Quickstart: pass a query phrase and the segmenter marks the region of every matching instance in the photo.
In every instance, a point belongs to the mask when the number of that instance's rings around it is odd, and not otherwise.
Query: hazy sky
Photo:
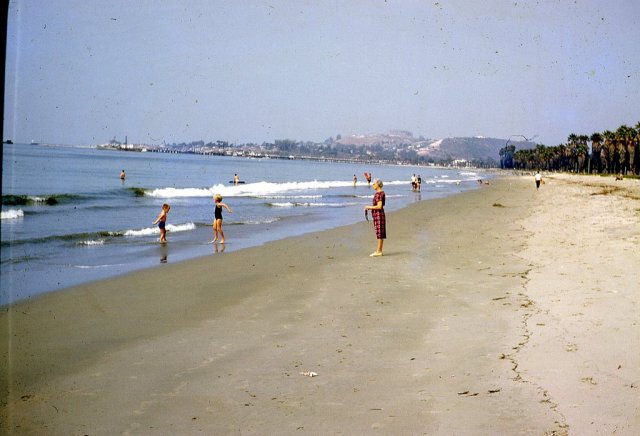
[[[636,0],[542,0],[538,1],[462,0],[451,1],[369,0],[308,1],[300,0],[239,1],[187,0],[15,0],[9,6],[3,139],[86,145],[106,142],[112,138],[150,144],[219,139],[234,142],[260,142],[281,139],[322,141],[330,136],[407,130],[427,138],[480,135],[503,138],[521,134],[550,146],[565,142],[569,133],[588,134],[640,122],[640,2]]]

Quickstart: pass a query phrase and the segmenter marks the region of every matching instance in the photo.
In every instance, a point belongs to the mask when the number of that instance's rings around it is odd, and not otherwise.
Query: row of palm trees
[[[567,143],[549,147],[538,143],[534,149],[515,150],[515,146],[509,144],[500,150],[501,164],[502,168],[511,168],[527,170],[563,171],[581,173],[610,174],[640,175],[640,121],[634,128],[622,125],[614,132],[608,130],[601,133],[594,133],[590,136],[572,134],[567,138]]]

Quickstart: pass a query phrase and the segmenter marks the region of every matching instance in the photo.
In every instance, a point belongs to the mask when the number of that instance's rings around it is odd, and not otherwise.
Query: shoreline
[[[449,197],[420,202],[388,214],[388,237],[383,258],[368,258],[376,239],[369,223],[361,223],[277,241],[220,256],[201,258],[141,271],[20,302],[4,309],[0,317],[5,367],[2,371],[3,432],[93,433],[97,434],[171,432],[310,433],[500,433],[559,434],[599,432],[633,434],[640,429],[637,405],[640,361],[626,347],[639,341],[637,285],[631,273],[640,256],[629,248],[638,243],[638,184],[625,181],[623,189],[606,192],[612,181],[551,175],[538,193],[531,177],[503,177],[484,187]],[[577,224],[590,235],[581,244],[571,244],[572,226],[586,206],[598,214]],[[615,265],[616,288],[596,274]],[[602,260],[589,251],[607,241],[610,254]],[[574,303],[587,296],[578,312]],[[312,378],[299,374],[310,371],[319,375]],[[556,285],[562,278],[564,286],[559,294]]]
[[[346,204],[334,217],[321,216],[311,201],[300,209],[296,203],[281,209],[294,211],[267,217],[266,224],[253,225],[256,222],[230,222],[230,244],[220,247],[205,243],[211,240],[210,223],[182,215],[175,224],[181,227],[196,226],[191,231],[181,232],[169,231],[169,243],[162,245],[140,235],[143,231],[156,229],[122,226],[86,232],[81,231],[53,235],[65,240],[72,249],[60,245],[45,252],[43,248],[36,248],[28,255],[33,257],[32,262],[23,254],[27,261],[7,262],[3,263],[2,290],[0,294],[0,308],[47,293],[64,291],[65,289],[115,277],[129,272],[158,267],[162,264],[186,261],[228,250],[232,251],[260,245],[271,241],[342,226],[362,221],[361,208]],[[405,207],[422,194],[402,192],[404,198],[392,200],[387,210]],[[449,187],[438,186],[423,193],[424,197],[452,195]],[[3,256],[7,253],[7,259],[12,259],[13,253],[20,259],[19,255],[23,241],[14,246],[3,247]],[[353,192],[355,201],[366,205],[369,189],[362,193],[363,185]],[[467,179],[462,189],[477,189],[474,181],[472,186]],[[296,215],[295,209],[303,210],[309,207],[309,212]],[[48,253],[59,251],[55,257],[47,258]],[[398,190],[396,181],[391,189]],[[130,232],[139,234],[134,236],[126,236]],[[131,222],[139,223],[139,216]],[[241,195],[238,201],[244,201]]]

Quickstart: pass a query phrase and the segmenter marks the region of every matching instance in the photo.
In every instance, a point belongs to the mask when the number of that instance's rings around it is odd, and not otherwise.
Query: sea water
[[[366,182],[363,173],[368,172],[384,181],[387,211],[396,210],[416,201],[445,196],[478,187],[477,179],[489,176],[476,170],[291,160],[119,151],[90,148],[14,144],[3,146],[0,306],[43,293],[132,271],[201,256],[219,255],[291,236],[328,229],[364,220],[363,205],[371,203],[374,191]],[[219,193],[234,212],[224,212],[225,245],[212,244],[213,195]],[[152,223],[160,212],[163,202],[171,205],[167,223],[167,244],[159,244],[159,229]],[[421,193],[411,191],[410,179],[413,174],[420,175],[423,181]],[[244,183],[235,185],[231,182],[236,173]],[[126,172],[126,179],[119,179],[122,169]],[[354,188],[353,175],[359,179]]]

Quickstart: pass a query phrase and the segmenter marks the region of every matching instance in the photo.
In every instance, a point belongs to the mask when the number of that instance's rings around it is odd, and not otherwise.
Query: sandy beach
[[[2,347],[0,431],[4,434],[106,435],[119,434],[301,434],[581,435],[598,434],[634,435],[640,433],[640,282],[640,180],[550,174],[537,192],[532,175],[503,177],[474,191],[419,203],[388,215],[384,257],[369,258],[376,245],[372,225],[367,222],[177,264],[171,264],[50,294],[1,309],[0,328]]]

